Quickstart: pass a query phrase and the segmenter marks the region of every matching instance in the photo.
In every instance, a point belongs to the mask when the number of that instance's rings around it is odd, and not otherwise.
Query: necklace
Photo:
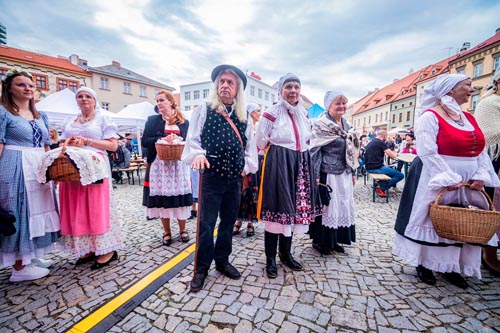
[[[462,119],[462,115],[460,113],[459,115],[459,119],[456,120],[452,118],[451,114],[450,113],[445,106],[442,106],[443,109],[449,118],[458,125],[462,127],[466,125]]]
[[[89,117],[84,119],[83,116],[84,115],[79,115],[78,117],[78,121],[81,125],[82,124],[89,122],[94,119],[94,115],[93,115]]]

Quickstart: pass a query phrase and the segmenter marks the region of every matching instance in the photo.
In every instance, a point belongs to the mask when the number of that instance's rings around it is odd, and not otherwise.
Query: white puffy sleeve
[[[500,182],[499,177],[495,174],[494,169],[489,156],[487,152],[487,148],[486,147],[478,157],[478,169],[476,173],[472,176],[471,180],[482,180],[485,186],[492,187],[500,187]]]
[[[276,121],[277,115],[276,115],[278,108],[276,104],[264,112],[262,114],[259,120],[258,125],[256,131],[256,145],[260,150],[265,150],[269,144],[273,128],[274,122]]]
[[[247,141],[245,152],[245,165],[244,170],[246,174],[252,173],[256,173],[258,169],[258,154],[254,131],[253,128],[253,123],[251,119],[248,119],[245,134]]]
[[[203,149],[201,145],[201,135],[204,125],[206,121],[207,113],[207,108],[206,104],[201,104],[195,108],[190,119],[188,131],[186,140],[186,144],[181,158],[182,161],[190,165],[194,159],[199,156],[205,156],[207,151]]]
[[[110,115],[101,113],[101,123],[102,135],[102,139],[120,138],[120,136],[116,133],[118,132],[118,128],[114,120]]]
[[[439,129],[438,121],[434,114],[430,112],[425,112],[418,118],[416,126],[415,133],[418,139],[416,143],[419,156],[422,160],[424,164],[428,166],[428,169],[431,174],[429,185],[430,188],[434,190],[438,190],[444,187],[455,185],[463,181],[462,176],[452,171],[450,167],[438,153],[438,147],[436,142]]]

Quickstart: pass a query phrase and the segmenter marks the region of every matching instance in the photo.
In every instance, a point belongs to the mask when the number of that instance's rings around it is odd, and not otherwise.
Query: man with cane
[[[247,116],[244,98],[244,91],[247,81],[246,75],[237,67],[230,65],[219,65],[213,69],[211,76],[214,85],[209,103],[198,106],[192,114],[185,147],[182,158],[184,162],[191,164],[192,168],[200,171],[200,187],[198,223],[194,274],[190,286],[191,291],[195,292],[202,289],[212,261],[215,261],[216,270],[232,279],[239,279],[242,274],[228,261],[232,250],[232,230],[237,217],[241,197],[242,177],[247,173],[255,173],[258,168],[258,155],[251,121],[247,121]],[[218,217],[220,217],[217,239],[214,244],[214,229]]]

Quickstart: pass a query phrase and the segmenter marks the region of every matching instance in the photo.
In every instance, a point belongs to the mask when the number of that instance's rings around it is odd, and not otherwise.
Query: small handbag
[[[2,208],[0,208],[0,234],[4,235],[5,236],[10,236],[16,233],[16,229],[14,225],[14,223],[16,220],[15,216],[9,213],[6,209]]]
[[[328,206],[330,202],[331,198],[331,197],[330,193],[333,191],[331,187],[327,184],[319,183],[319,190],[320,198],[322,205],[324,205]]]

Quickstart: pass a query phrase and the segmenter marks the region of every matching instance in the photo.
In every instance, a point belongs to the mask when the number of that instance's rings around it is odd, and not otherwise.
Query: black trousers
[[[218,265],[226,265],[229,261],[229,256],[232,251],[232,230],[237,217],[240,204],[242,181],[241,177],[234,179],[229,179],[207,174],[202,175],[202,184],[201,203],[199,209],[200,218],[199,235],[199,242],[197,252],[197,271],[202,272],[208,272],[213,259]],[[220,219],[217,238],[214,245],[214,230],[218,215]]]

